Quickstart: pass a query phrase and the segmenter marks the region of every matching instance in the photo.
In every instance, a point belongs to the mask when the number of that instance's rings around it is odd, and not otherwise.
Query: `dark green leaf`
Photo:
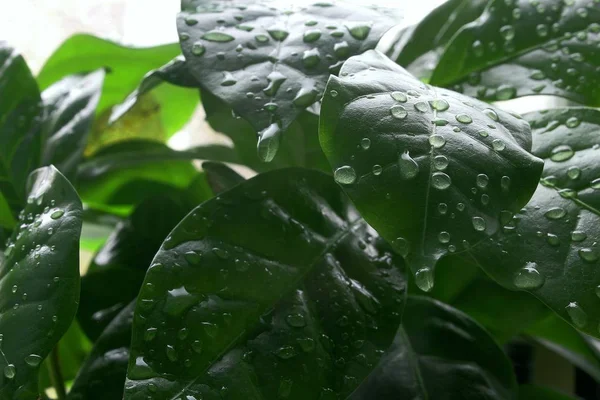
[[[54,165],[68,178],[73,180],[87,142],[93,120],[100,96],[105,74],[104,70],[99,70],[86,75],[74,75],[66,77],[49,87],[42,93],[42,97],[45,109],[44,114],[44,145],[42,157],[42,165]]]
[[[505,400],[517,398],[517,386],[511,362],[486,331],[467,315],[445,304],[427,298],[410,296],[408,300],[403,317],[403,322],[392,347],[383,357],[382,361],[366,381],[349,399],[356,400],[429,399],[436,400]]]
[[[395,46],[395,52],[400,52],[395,58],[397,63],[405,68],[414,75],[420,79],[428,80],[436,66],[445,47],[456,33],[466,24],[474,20],[480,16],[490,0],[450,0],[445,2],[431,12],[416,26],[400,37]]]
[[[36,82],[23,58],[4,42],[0,41],[0,87],[2,87],[2,96],[0,96],[0,194],[0,207],[1,213],[0,224],[8,228],[12,228],[14,220],[10,213],[6,213],[6,205],[10,207],[13,217],[23,208],[26,194],[26,183],[29,173],[39,166],[40,159],[41,137],[40,125],[38,117],[41,110],[41,99]]]
[[[202,101],[207,117],[207,121],[213,129],[226,135],[233,141],[235,151],[240,163],[260,172],[287,167],[299,166],[329,171],[329,165],[321,149],[318,139],[318,115],[305,110],[290,125],[281,141],[277,156],[269,163],[262,162],[256,156],[256,141],[253,128],[249,122],[234,115],[230,107],[218,98],[207,91],[202,91]]]
[[[235,171],[224,164],[213,162],[206,162],[202,164],[202,168],[206,175],[208,183],[215,194],[225,191],[244,181],[245,179]]]
[[[95,343],[91,353],[79,372],[68,396],[68,400],[89,400],[122,399],[129,355],[129,347],[131,338],[133,313],[136,302],[132,302],[126,307],[122,309],[106,328]]]
[[[137,296],[147,270],[154,256],[169,233],[175,226],[196,204],[186,204],[185,200],[180,192],[171,191],[171,195],[154,196],[141,203],[127,219],[119,223],[104,245],[95,256],[86,274],[82,277],[81,288],[81,300],[77,315],[81,326],[90,339],[95,340],[114,317]]]
[[[575,398],[569,396],[556,391],[550,388],[540,386],[528,385],[521,385],[519,388],[519,399],[524,400],[575,400]]]
[[[79,299],[79,238],[81,230],[81,203],[73,187],[54,167],[46,167],[32,172],[29,180],[28,201],[23,213],[20,227],[13,235],[5,252],[5,260],[0,268],[0,331],[1,335],[0,360],[0,399],[37,399],[38,372],[40,364],[67,330],[76,312]]]
[[[425,291],[432,288],[435,263],[446,254],[462,251],[495,233],[500,227],[499,217],[523,207],[534,191],[543,162],[527,152],[532,144],[528,122],[500,110],[492,109],[489,105],[453,92],[424,85],[378,51],[370,51],[347,61],[341,71],[341,78],[331,77],[323,101],[320,124],[320,135],[322,147],[334,170],[334,177],[350,196],[365,219],[404,256],[416,276],[416,284]]]
[[[134,321],[131,356],[125,393],[125,399],[152,397],[170,399],[188,396],[212,400],[224,395],[234,399],[344,399],[365,377],[391,343],[398,326],[406,286],[401,261],[356,212],[330,177],[319,172],[299,169],[285,169],[259,175],[204,203],[188,215],[169,236],[153,261],[139,295]]]
[[[526,115],[533,129],[533,153],[546,161],[541,183],[528,205],[511,220],[503,221],[504,228],[495,237],[473,249],[473,256],[486,272],[502,285],[510,289],[529,291],[577,328],[593,336],[600,337],[598,329],[600,318],[600,269],[600,250],[597,246],[600,236],[600,190],[600,153],[598,149],[600,122],[600,109],[568,108],[551,110]]]
[[[588,0],[543,0],[539,1],[519,0],[513,1],[493,0],[479,19],[467,25],[452,39],[441,58],[431,79],[431,83],[439,86],[452,87],[469,95],[488,100],[504,100],[527,95],[546,94],[562,96],[586,105],[600,105],[600,82],[598,72],[600,65],[600,50],[597,45],[600,38],[600,6]]]
[[[320,3],[292,10],[288,5],[278,9],[268,2],[240,1],[216,1],[207,3],[202,0],[183,0],[178,26],[183,53],[189,65],[190,71],[204,88],[216,95],[250,123],[259,136],[258,153],[262,160],[271,162],[277,151],[281,135],[302,112],[321,97],[328,75],[337,73],[343,62],[349,57],[375,47],[381,37],[395,22],[390,12],[340,3]]]
[[[563,320],[554,315],[551,315],[546,318],[537,322],[527,329],[526,333],[531,336],[535,341],[554,352],[560,355],[573,364],[587,373],[598,382],[600,382],[600,356],[594,346],[595,339],[579,332]]]

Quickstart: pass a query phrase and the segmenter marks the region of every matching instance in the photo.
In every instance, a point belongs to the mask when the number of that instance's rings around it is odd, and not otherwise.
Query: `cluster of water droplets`
[[[511,0],[506,0],[504,4],[500,2],[490,10],[492,16],[488,26],[484,25],[483,30],[497,29],[497,33],[492,40],[480,39],[489,35],[480,32],[472,43],[471,48],[475,63],[492,59],[502,59],[507,56],[516,57],[512,62],[530,70],[529,77],[530,83],[516,86],[510,83],[494,86],[485,82],[485,72],[472,72],[462,84],[456,85],[454,89],[481,98],[493,100],[508,100],[520,95],[545,93],[552,94],[574,93],[585,96],[584,92],[592,92],[590,98],[597,96],[598,76],[600,72],[600,65],[594,61],[599,55],[598,44],[600,40],[600,23],[592,17],[598,10],[598,1],[590,0],[585,4],[573,0],[555,1],[547,3],[537,1],[528,3]],[[532,34],[536,36],[538,45],[523,55],[519,55],[519,42],[525,42],[524,35],[530,40]],[[519,27],[524,23],[531,20],[538,20],[532,33],[528,23],[526,30]],[[532,64],[531,59],[535,56],[536,62]],[[498,29],[498,21],[502,22]]]

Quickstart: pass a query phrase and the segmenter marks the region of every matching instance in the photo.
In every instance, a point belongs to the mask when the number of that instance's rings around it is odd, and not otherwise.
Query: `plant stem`
[[[58,400],[66,400],[66,391],[62,374],[59,357],[58,348],[58,343],[52,351],[48,360],[47,365],[49,372],[51,382],[56,392]]]

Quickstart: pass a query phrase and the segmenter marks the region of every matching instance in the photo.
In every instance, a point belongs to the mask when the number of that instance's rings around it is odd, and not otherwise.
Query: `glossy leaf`
[[[550,388],[540,386],[528,385],[521,385],[519,388],[519,399],[526,400],[574,400],[576,399],[567,395],[556,391]]]
[[[235,171],[224,164],[213,162],[203,162],[202,168],[206,175],[208,183],[215,194],[220,193],[229,189],[244,181],[245,179]]]
[[[430,399],[441,400],[479,400],[484,399],[505,400],[517,398],[517,384],[510,361],[486,331],[467,315],[445,304],[427,298],[410,296],[408,300],[403,317],[403,322],[392,346],[373,373],[349,399],[354,400]]]
[[[600,153],[598,149],[600,121],[600,110],[585,108],[570,108],[550,110],[526,115],[533,129],[533,153],[546,160],[541,183],[528,205],[511,220],[504,221],[504,228],[494,237],[473,249],[472,254],[485,271],[501,284],[509,289],[529,291],[545,303],[560,316],[579,329],[593,336],[600,337],[598,329],[600,321],[600,299],[597,294],[600,283],[600,251],[596,245],[600,237],[600,192],[596,188],[600,174]]]
[[[600,354],[594,346],[595,339],[579,332],[563,320],[553,314],[529,327],[526,332],[535,341],[550,350],[558,354],[588,374],[599,383],[600,381]]]
[[[122,399],[129,356],[129,347],[131,338],[133,313],[136,302],[132,302],[118,313],[98,338],[88,358],[82,366],[75,380],[67,398],[69,400]]]
[[[528,0],[507,1],[503,0],[493,0],[480,18],[464,27],[450,42],[431,77],[431,84],[459,89],[468,95],[488,100],[506,100],[516,97],[539,94],[559,95],[586,105],[600,105],[598,70],[600,66],[600,51],[597,45],[600,36],[600,8],[597,3],[586,0],[545,0],[533,2]]]
[[[471,22],[480,16],[490,0],[450,0],[443,3],[431,12],[405,35],[401,36],[395,45],[394,53],[398,53],[394,58],[398,64],[404,67],[419,79],[428,80],[436,66],[442,54],[445,47],[456,33],[466,24]]]
[[[0,269],[0,332],[2,340],[0,350],[0,399],[37,399],[38,370],[42,362],[69,327],[76,312],[79,299],[79,237],[81,230],[81,203],[73,187],[54,167],[46,167],[32,172],[29,180],[28,201],[23,212],[19,230],[14,232],[5,253],[5,259]]]
[[[177,24],[183,52],[192,74],[203,88],[207,89],[233,108],[235,112],[250,123],[259,136],[258,153],[262,160],[271,161],[277,152],[281,135],[302,112],[320,98],[329,75],[337,73],[343,62],[349,57],[375,47],[383,34],[396,23],[390,12],[338,2],[318,3],[305,7],[284,6],[278,9],[268,2],[238,1],[218,1],[207,3],[201,0],[184,0]]]
[[[495,233],[500,227],[500,217],[523,206],[534,191],[543,162],[530,154],[531,138],[527,122],[503,111],[494,109],[488,105],[453,92],[424,85],[379,52],[370,51],[345,62],[340,78],[331,76],[323,102],[320,124],[320,136],[322,147],[332,166],[335,178],[353,200],[364,218],[404,256],[416,276],[416,284],[424,290],[432,289],[434,268],[438,260],[447,254],[462,251]]]
[[[226,394],[231,398],[278,399],[346,398],[378,362],[381,353],[391,344],[398,325],[406,286],[401,261],[353,209],[330,177],[318,172],[299,169],[285,169],[259,175],[204,203],[189,214],[169,236],[153,261],[139,295],[135,313],[131,355],[124,399],[152,397],[173,398],[188,396],[212,400]]]
[[[274,169],[297,166],[320,170],[329,171],[329,166],[318,141],[318,120],[319,116],[305,110],[291,124],[280,142],[278,153],[270,163],[265,163],[256,158],[256,141],[253,128],[249,122],[234,115],[230,107],[208,91],[202,90],[202,103],[207,116],[206,120],[213,129],[226,135],[232,140],[237,158],[237,163],[245,165],[259,172],[265,172]],[[211,159],[218,161],[228,161],[214,158]]]
[[[44,106],[44,145],[42,157],[42,165],[54,165],[68,178],[73,180],[82,157],[89,135],[101,92],[105,74],[104,70],[99,70],[86,75],[74,75],[65,77],[45,90],[42,94]]]
[[[36,82],[22,56],[4,42],[0,42],[0,85],[1,89],[0,104],[0,189],[1,197],[0,201],[3,211],[0,221],[4,227],[11,228],[14,218],[4,213],[7,204],[10,208],[14,217],[21,210],[25,202],[27,178],[30,172],[39,166],[40,159],[41,137],[40,126],[38,118],[41,108],[41,99]]]

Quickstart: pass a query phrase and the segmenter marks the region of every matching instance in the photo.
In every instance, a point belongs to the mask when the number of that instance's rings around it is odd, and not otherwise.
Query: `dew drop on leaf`
[[[395,105],[390,108],[390,112],[392,116],[394,118],[402,120],[406,118],[408,114],[404,107],[400,105]]]
[[[428,292],[432,290],[434,286],[434,276],[433,271],[429,268],[425,267],[418,270],[415,275],[415,283],[419,289],[425,292]]]
[[[576,327],[580,329],[584,328],[587,324],[588,318],[587,313],[579,306],[577,302],[571,302],[565,307],[566,311],[570,318],[572,322]]]
[[[431,178],[431,185],[435,188],[439,190],[444,190],[450,187],[451,185],[451,177],[446,174],[442,172],[434,172]]]
[[[357,178],[355,170],[350,166],[343,166],[336,169],[334,173],[334,178],[338,183],[346,185],[353,184]]]
[[[537,268],[537,264],[533,262],[529,262],[516,273],[513,281],[515,286],[520,289],[537,289],[543,286],[545,279],[544,275],[539,272]]]
[[[415,178],[419,172],[419,167],[417,163],[414,159],[410,157],[409,151],[404,151],[399,158],[399,167],[401,179],[408,180]]]

